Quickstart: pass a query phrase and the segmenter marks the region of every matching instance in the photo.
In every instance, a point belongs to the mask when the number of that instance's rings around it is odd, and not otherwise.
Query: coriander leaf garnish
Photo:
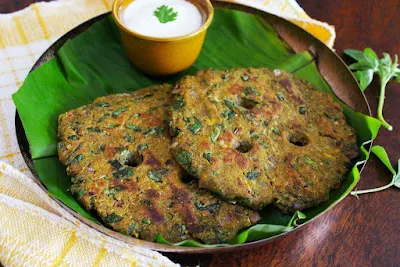
[[[351,195],[358,197],[358,195],[368,193],[376,192],[384,190],[394,185],[395,187],[400,188],[400,158],[398,161],[398,169],[397,173],[391,164],[387,154],[385,150],[382,146],[373,146],[371,150],[382,162],[389,170],[393,175],[392,180],[389,184],[386,185],[378,188],[356,191],[351,192]]]
[[[159,22],[164,24],[168,22],[171,22],[177,19],[178,12],[174,12],[174,9],[171,7],[170,9],[168,6],[164,5],[162,5],[155,10],[153,14],[158,18]]]
[[[355,72],[355,76],[359,82],[362,92],[369,86],[373,79],[374,74],[378,75],[380,79],[380,93],[377,114],[378,119],[382,122],[382,125],[390,131],[394,128],[386,122],[383,116],[383,109],[385,94],[386,85],[393,79],[396,79],[400,84],[400,71],[398,61],[398,56],[394,54],[394,58],[393,62],[391,56],[387,53],[383,53],[383,58],[379,59],[375,52],[371,48],[367,48],[362,51],[350,49],[345,50],[344,53],[357,61],[357,62],[350,65],[349,68]]]

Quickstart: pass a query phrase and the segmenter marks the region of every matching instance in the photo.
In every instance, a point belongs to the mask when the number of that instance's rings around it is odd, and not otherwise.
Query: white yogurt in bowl
[[[183,36],[195,31],[203,25],[203,17],[198,8],[193,4],[185,0],[133,0],[125,9],[121,17],[123,22],[127,28],[137,33],[148,36],[163,38]]]

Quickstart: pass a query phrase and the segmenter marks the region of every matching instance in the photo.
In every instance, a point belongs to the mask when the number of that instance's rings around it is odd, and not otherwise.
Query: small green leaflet
[[[188,128],[189,129],[191,133],[195,134],[200,131],[200,130],[202,127],[202,123],[198,118],[194,117],[193,116],[194,123],[189,125]]]
[[[158,18],[159,22],[164,24],[168,22],[171,22],[177,19],[178,12],[174,12],[174,9],[171,7],[170,9],[168,6],[164,5],[162,5],[155,10],[153,14]]]
[[[351,195],[358,197],[358,195],[368,193],[376,192],[384,190],[394,185],[395,187],[400,188],[400,158],[398,161],[398,169],[397,173],[391,164],[387,154],[385,150],[382,146],[373,146],[371,150],[381,161],[388,169],[393,175],[392,181],[388,184],[384,186],[378,188],[356,191],[351,192]]]

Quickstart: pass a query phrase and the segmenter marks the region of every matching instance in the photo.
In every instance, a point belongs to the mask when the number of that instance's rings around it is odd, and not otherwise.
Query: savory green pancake
[[[175,161],[169,149],[171,139],[168,129],[169,115],[167,111],[172,102],[171,85],[162,85],[140,90],[132,93],[113,95],[99,98],[92,103],[60,115],[58,130],[59,136],[58,152],[60,161],[67,166],[67,172],[72,178],[71,191],[87,209],[95,211],[108,226],[122,233],[153,242],[158,233],[162,234],[167,241],[176,242],[188,239],[195,239],[209,244],[226,242],[237,234],[238,230],[256,223],[259,218],[258,213],[247,208],[224,201],[203,190],[198,189],[197,181],[188,182],[183,181],[187,176],[183,170]]]
[[[171,147],[178,162],[192,175],[199,178],[199,186],[233,201],[238,201],[256,210],[272,203],[285,212],[303,209],[327,200],[329,191],[338,187],[348,171],[348,166],[352,158],[358,155],[355,132],[346,122],[340,106],[326,93],[316,90],[310,83],[303,81],[284,71],[248,68],[224,71],[208,69],[193,76],[185,76],[174,88],[175,99],[172,105],[172,132],[175,136]]]

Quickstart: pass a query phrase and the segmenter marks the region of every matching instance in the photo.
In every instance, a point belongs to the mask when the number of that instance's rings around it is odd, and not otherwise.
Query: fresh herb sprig
[[[394,58],[393,62],[391,56],[387,53],[383,53],[383,58],[379,59],[375,52],[371,48],[367,48],[362,51],[350,49],[345,50],[344,53],[357,61],[349,66],[351,70],[355,71],[355,75],[360,84],[360,86],[363,91],[369,86],[373,79],[374,74],[378,75],[380,80],[380,93],[377,114],[378,119],[381,121],[383,126],[390,131],[394,128],[390,124],[386,122],[383,116],[383,109],[385,94],[386,85],[394,78],[400,83],[400,71],[398,61],[398,56],[394,54]]]
[[[163,6],[159,6],[153,13],[155,17],[156,16],[158,18],[159,22],[164,24],[168,22],[172,22],[172,21],[176,20],[177,16],[178,16],[178,12],[174,12],[174,9],[165,5],[161,5]]]
[[[384,186],[376,188],[364,190],[355,191],[351,192],[351,195],[357,196],[361,194],[376,192],[384,190],[393,186],[400,188],[400,158],[398,161],[398,169],[397,173],[391,164],[387,154],[385,150],[382,146],[373,146],[371,150],[382,162],[389,170],[393,175],[392,181],[388,184]]]

